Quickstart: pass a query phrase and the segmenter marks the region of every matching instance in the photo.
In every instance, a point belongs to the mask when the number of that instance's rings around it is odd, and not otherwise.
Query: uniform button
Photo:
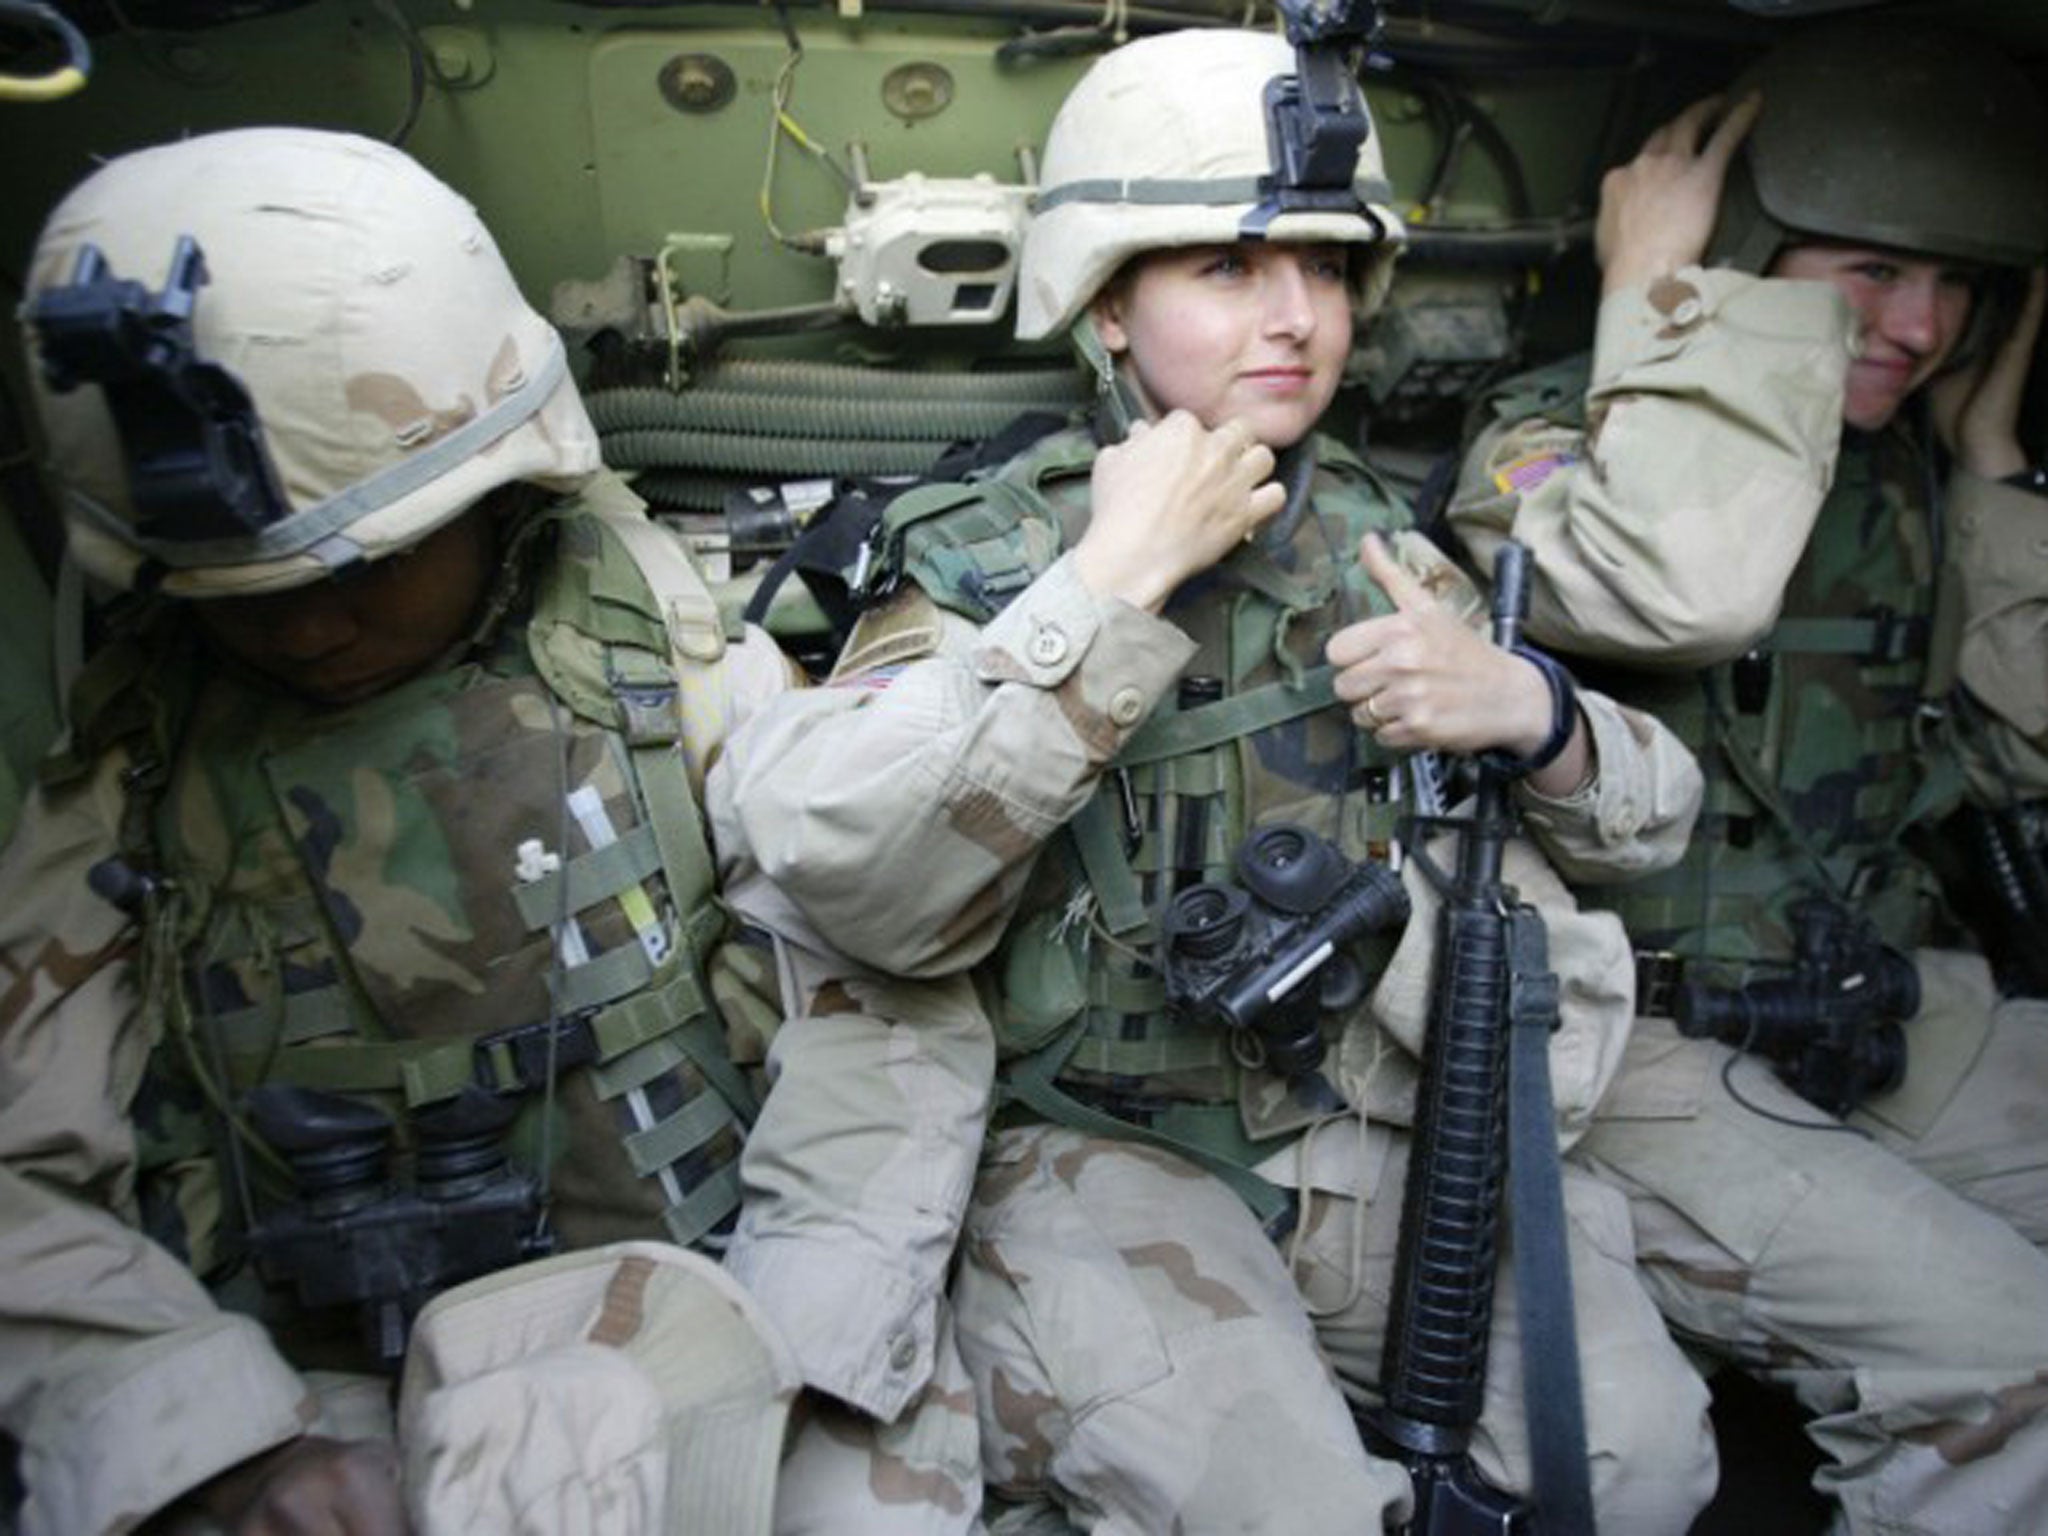
[[[1672,311],[1671,318],[1674,323],[1683,326],[1692,325],[1700,319],[1703,313],[1703,304],[1698,297],[1688,297],[1680,302]]]
[[[906,1333],[898,1335],[892,1344],[889,1357],[889,1363],[892,1370],[898,1373],[908,1372],[916,1362],[917,1354],[916,1338]]]
[[[1037,665],[1049,667],[1059,664],[1068,654],[1068,641],[1063,631],[1055,624],[1041,624],[1035,628],[1027,647],[1029,659]]]
[[[1133,726],[1145,713],[1145,698],[1137,687],[1127,686],[1117,690],[1110,700],[1109,715],[1112,722],[1119,727]]]

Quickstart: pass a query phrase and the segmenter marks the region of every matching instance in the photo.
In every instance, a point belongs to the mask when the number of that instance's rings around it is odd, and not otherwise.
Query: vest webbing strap
[[[680,1203],[668,1206],[663,1213],[664,1226],[674,1241],[686,1247],[694,1244],[708,1232],[730,1211],[738,1208],[741,1198],[737,1158],[718,1167]]]
[[[671,1036],[666,1035],[650,1041],[609,1062],[593,1063],[589,1069],[593,1089],[599,1099],[610,1100],[647,1085],[692,1059]]]
[[[688,915],[682,926],[682,937],[696,964],[703,964],[725,930],[724,912],[711,900],[712,856],[677,748],[653,743],[632,747],[631,758],[656,838],[672,900]],[[670,1022],[680,1017],[688,1022],[673,1034],[678,1044],[747,1124],[752,1124],[756,1102],[742,1072],[731,1063],[723,1033],[705,994],[692,977],[694,1005],[681,1014],[670,1009],[666,999],[644,992],[617,1005],[621,1011],[662,1011]],[[685,880],[685,872],[697,876],[694,885]]]
[[[629,830],[616,841],[600,849],[589,849],[571,859],[563,869],[513,887],[514,902],[529,931],[548,931],[562,915],[574,917],[638,884],[660,870],[660,855],[653,830],[644,823]]]
[[[1811,840],[1779,796],[1761,760],[1735,736],[1716,697],[1709,700],[1714,733],[1723,757],[1739,782],[1773,819],[1792,846],[1803,855],[1830,891],[1846,898],[1847,884],[1838,882],[1834,873],[1841,861],[1827,857]],[[1877,847],[1885,849],[1897,846],[1904,832],[1960,786],[1960,772],[1949,753],[1938,754],[1935,769],[1925,774],[1894,825],[1883,836]],[[1868,861],[1858,858],[1851,871]],[[1715,884],[1722,884],[1717,871]]]
[[[280,1052],[263,1045],[229,1052],[230,1066],[236,1081],[252,1081],[258,1071],[275,1081],[339,1092],[402,1092],[410,1108],[449,1098],[477,1079],[480,1068],[499,1089],[519,1084],[523,1079],[513,1048],[504,1038],[478,1038],[340,1042],[299,1051]],[[565,1040],[570,1032],[586,1033],[598,1060],[610,1060],[654,1038],[681,1032],[675,1021],[703,1012],[704,994],[686,965],[669,982],[583,1020],[564,1018],[561,1026]]]
[[[551,980],[551,991],[557,1011],[565,1016],[595,1008],[627,995],[646,985],[655,973],[655,965],[639,942],[626,942],[580,963],[556,971]]]
[[[1149,1014],[1165,1009],[1164,982],[1156,976],[1142,977],[1127,975],[1096,966],[1091,968],[1088,984],[1090,1002],[1095,1006],[1123,1014]]]
[[[1121,938],[1146,927],[1148,920],[1140,886],[1124,852],[1119,812],[1113,808],[1117,793],[1106,779],[1066,827],[1101,911],[1102,919],[1111,933]]]
[[[1181,1156],[1219,1178],[1250,1208],[1270,1233],[1290,1205],[1288,1193],[1255,1174],[1249,1166],[1266,1156],[1243,1136],[1240,1117],[1234,1105],[1175,1107],[1152,1126],[1141,1126],[1119,1118],[1062,1092],[1055,1082],[1080,1039],[1085,1023],[1079,1020],[1051,1042],[1006,1066],[1000,1084],[1000,1093],[1052,1123],[1113,1140],[1138,1141]]]
[[[694,912],[710,903],[715,866],[682,761],[682,754],[672,740],[665,742],[636,742],[629,744],[632,765],[647,809],[647,825],[653,829],[671,900],[680,911]]]
[[[680,1027],[672,1027],[652,1037],[648,1043],[672,1046],[681,1052],[745,1123],[751,1125],[757,1111],[755,1096],[742,1071],[731,1062],[721,1026],[716,1017],[702,1006]],[[661,1003],[644,997],[634,999],[629,1006],[646,1004],[652,1013],[661,1013]],[[599,1072],[602,1085],[615,1080],[605,1075],[613,1070],[609,1058]]]
[[[1299,688],[1280,681],[1180,713],[1155,717],[1133,733],[1115,759],[1116,766],[1133,767],[1207,749],[1322,710],[1335,702],[1333,667],[1323,665],[1307,671]]]
[[[1738,740],[1717,696],[1709,691],[1709,709],[1714,737],[1723,758],[1741,785],[1778,825],[1793,848],[1806,859],[1815,874],[1825,881],[1830,881],[1828,862],[1784,804],[1763,765],[1745,743]]]
[[[1169,1014],[1156,1013],[1147,1020],[1147,1034],[1132,1040],[1087,1033],[1076,1043],[1067,1065],[1073,1069],[1109,1076],[1132,1078],[1218,1067],[1225,1061],[1220,1032],[1195,1026],[1174,1028]]]
[[[258,1005],[210,1014],[207,1026],[230,1055],[256,1056],[278,1046],[293,1046],[332,1035],[348,1034],[355,1029],[355,1020],[346,990],[332,984],[315,989],[287,993],[277,1006]]]
[[[722,653],[727,634],[726,621],[706,582],[677,539],[634,508],[631,513],[607,500],[595,508],[597,517],[621,540],[661,608],[672,648],[685,660],[696,662],[714,660]]]
[[[700,1148],[721,1130],[738,1124],[735,1116],[714,1091],[696,1094],[674,1113],[651,1126],[626,1134],[620,1139],[635,1173],[646,1178]]]
[[[1907,660],[1921,648],[1915,637],[1925,637],[1926,621],[1904,616],[1886,620],[1869,617],[1832,617],[1817,616],[1780,619],[1759,643],[1765,651],[1862,657],[1877,665]]]

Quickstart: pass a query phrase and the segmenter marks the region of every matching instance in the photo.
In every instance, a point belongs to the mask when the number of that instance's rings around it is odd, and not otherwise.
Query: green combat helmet
[[[1377,135],[1368,129],[1357,157],[1349,208],[1283,209],[1266,221],[1260,218],[1276,175],[1265,100],[1269,82],[1296,72],[1297,52],[1277,35],[1197,28],[1129,42],[1101,59],[1067,96],[1047,136],[1034,211],[1020,261],[1017,336],[1026,341],[1055,335],[1075,321],[1098,291],[1130,257],[1155,249],[1234,242],[1251,234],[1278,241],[1356,244],[1376,247],[1371,258],[1356,264],[1357,304],[1361,320],[1383,301],[1406,232],[1392,204]]]
[[[1789,240],[1805,235],[2005,267],[2032,266],[2048,251],[2048,188],[2038,172],[2041,146],[2048,141],[2048,116],[2023,72],[1983,42],[1946,26],[1886,26],[1862,20],[1807,30],[1778,46],[1730,88],[1731,102],[1761,90],[1763,111],[1730,172],[1709,259],[1761,273]]]
[[[119,587],[155,587],[178,598],[244,595],[290,588],[412,545],[499,486],[522,480],[570,490],[599,468],[598,448],[555,331],[526,304],[487,230],[466,202],[399,151],[361,137],[313,130],[260,128],[204,136],[122,157],[90,177],[54,210],[37,243],[24,313],[37,355],[36,398],[73,551],[87,572]]]

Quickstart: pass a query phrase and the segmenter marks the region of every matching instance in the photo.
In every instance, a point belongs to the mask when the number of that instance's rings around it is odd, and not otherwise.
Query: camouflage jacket
[[[1130,860],[1140,882],[1135,928],[1092,943],[1088,932],[1124,922],[1057,834],[1107,816],[1113,842],[1125,795],[1120,762],[1143,730],[1178,712],[1169,700],[1183,676],[1233,677],[1239,692],[1292,687],[1307,704],[1278,721],[1146,758],[1129,770],[1139,823],[1149,802],[1213,796],[1196,862],[1220,875],[1247,827],[1283,817],[1305,822],[1360,857],[1392,827],[1383,763],[1373,763],[1341,705],[1309,693],[1326,635],[1376,600],[1354,562],[1360,521],[1395,531],[1396,554],[1452,605],[1476,612],[1477,594],[1425,541],[1404,532],[1408,515],[1348,453],[1326,445],[1309,515],[1280,550],[1244,549],[1178,596],[1161,619],[1090,594],[1063,553],[1085,526],[1092,447],[1078,433],[1041,444],[982,484],[924,492],[891,508],[891,525],[915,523],[900,563],[913,578],[865,618],[828,686],[779,701],[732,740],[709,790],[721,848],[753,861],[785,899],[791,919],[877,970],[929,978],[974,969],[1012,1056],[1117,1002],[1107,995],[1134,979],[1092,966],[1149,924],[1143,871],[1169,869],[1165,836],[1141,831]],[[1675,859],[1697,806],[1697,770],[1653,722],[1586,695],[1601,774],[1568,802],[1523,795],[1527,824],[1545,850],[1581,879],[1632,873]],[[1518,844],[1510,874],[1549,914],[1567,1021],[1553,1048],[1553,1071],[1567,1128],[1590,1108],[1618,1059],[1631,1013],[1625,943],[1612,919],[1578,914],[1542,855]],[[1354,1105],[1405,1119],[1425,1011],[1433,920],[1426,886],[1410,877],[1418,912],[1333,1055],[1332,1076]],[[1303,1122],[1300,1107],[1247,1072],[1242,1140],[1263,1154]],[[1169,1094],[1212,1100],[1233,1075],[1214,1050],[1165,1066]],[[1406,1048],[1391,1066],[1381,1036]]]
[[[1448,517],[1457,536],[1485,572],[1501,539],[1511,535],[1531,550],[1530,638],[1575,656],[1687,666],[1737,655],[1770,624],[1830,484],[1839,445],[1848,340],[1847,308],[1826,284],[1760,281],[1737,273],[1689,268],[1652,288],[1610,294],[1600,308],[1591,365],[1577,358],[1513,381],[1494,393],[1493,416],[1467,454]]]
[[[0,1015],[0,1253],[8,1279],[0,1363],[0,1422],[22,1443],[26,1531],[123,1529],[215,1473],[308,1428],[314,1406],[297,1366],[355,1363],[361,1356],[255,1284],[238,1249],[239,1215],[279,1198],[279,1186],[253,1143],[228,1159],[216,1102],[250,1082],[283,1080],[371,1096],[403,1117],[485,1077],[505,1088],[530,1064],[504,1031],[550,1017],[556,1001],[592,1025],[590,1064],[526,1095],[515,1146],[554,1149],[552,1220],[568,1244],[677,1234],[678,1197],[722,1184],[721,1211],[736,1198],[734,1161],[748,1094],[710,1011],[706,957],[726,955],[690,785],[728,724],[790,679],[787,665],[764,636],[729,643],[700,583],[648,587],[650,564],[686,559],[612,478],[519,523],[490,613],[460,656],[365,703],[317,712],[198,660],[176,609],[149,623],[140,683],[78,713],[78,737],[56,756],[0,869],[0,943],[11,981]],[[94,892],[87,873],[113,854],[165,880],[138,923]],[[607,851],[561,807],[564,787],[589,786],[617,837]],[[564,909],[589,964],[553,966]],[[520,849],[531,839],[561,854],[566,877]],[[641,752],[674,765],[667,787],[639,760]]]
[[[2041,685],[2048,598],[2048,506],[2037,496],[1956,473],[1937,528],[1925,455],[1901,426],[1872,439],[1840,429],[1846,311],[1828,286],[1689,270],[1648,291],[1613,294],[1603,306],[1594,353],[1508,384],[1494,400],[1495,420],[1468,452],[1450,522],[1482,564],[1510,531],[1538,553],[1530,631],[1561,651],[1614,664],[1595,673],[1611,691],[1663,716],[1701,756],[1711,784],[1700,831],[1683,867],[1618,895],[1631,929],[1644,943],[1733,958],[1786,954],[1785,901],[1800,890],[1833,889],[1872,911],[1892,943],[1911,945],[1928,937],[1932,891],[1896,844],[1901,828],[1951,804],[1965,769],[1984,792],[2038,791],[2048,759],[2048,693]],[[1950,681],[1959,677],[1982,709],[1965,712],[1984,728],[1963,732],[1946,705]]]

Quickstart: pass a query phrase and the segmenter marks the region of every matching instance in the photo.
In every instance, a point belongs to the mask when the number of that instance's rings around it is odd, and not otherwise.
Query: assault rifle
[[[1411,853],[1442,897],[1434,978],[1382,1370],[1384,1405],[1364,1420],[1369,1441],[1408,1467],[1414,1491],[1413,1536],[1589,1536],[1592,1531],[1579,1382],[1548,1076],[1547,1047],[1557,1020],[1557,983],[1547,964],[1547,934],[1541,919],[1501,878],[1504,845],[1516,826],[1508,789],[1515,770],[1490,753],[1479,758],[1473,808],[1467,817],[1438,822],[1460,828],[1457,875],[1449,879],[1411,837]],[[1504,1176],[1512,1176],[1528,1420],[1537,1482],[1534,1504],[1490,1486],[1472,1464],[1467,1448],[1482,1407]],[[1497,560],[1492,616],[1496,644],[1515,651],[1527,598],[1525,549],[1509,541]],[[1510,1033],[1514,1035],[1514,1157],[1509,1159]]]

